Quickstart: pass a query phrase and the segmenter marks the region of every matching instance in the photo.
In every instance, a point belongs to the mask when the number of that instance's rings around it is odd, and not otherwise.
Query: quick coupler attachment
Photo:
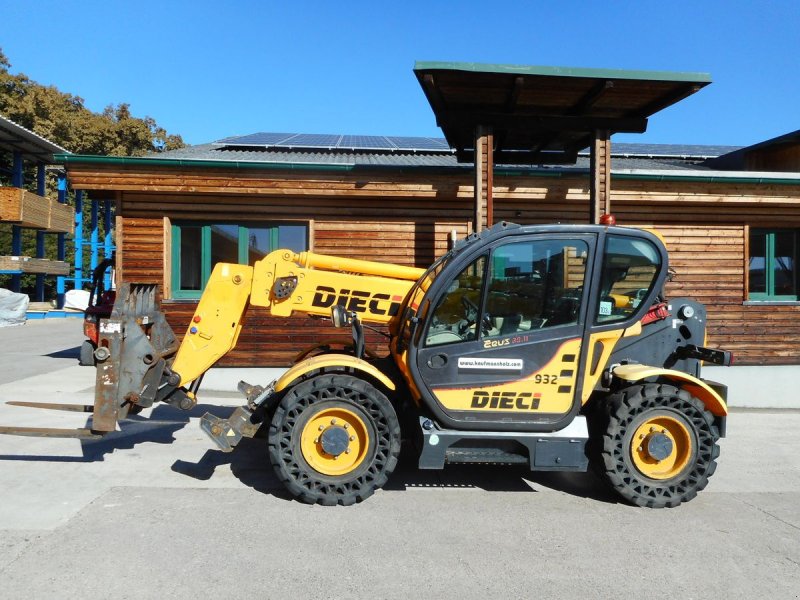
[[[208,435],[218,448],[224,452],[231,452],[243,437],[253,438],[260,427],[260,423],[252,423],[253,412],[245,407],[238,407],[228,419],[223,419],[206,412],[201,419],[200,428]]]
[[[264,401],[274,393],[275,379],[266,386],[253,385],[241,380],[238,385],[238,391],[246,397],[248,407],[254,410],[258,407],[261,406]]]

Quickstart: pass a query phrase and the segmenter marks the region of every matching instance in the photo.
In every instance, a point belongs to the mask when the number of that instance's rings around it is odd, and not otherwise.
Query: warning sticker
[[[462,357],[458,359],[458,369],[465,369],[498,370],[506,370],[521,371],[523,367],[523,359],[499,358],[478,358]]]
[[[121,333],[121,323],[115,322],[111,322],[100,320],[100,329],[101,333]]]

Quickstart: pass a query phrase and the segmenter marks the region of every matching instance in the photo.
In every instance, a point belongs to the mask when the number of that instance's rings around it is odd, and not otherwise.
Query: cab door
[[[414,335],[410,364],[417,388],[433,413],[447,426],[469,429],[526,430],[552,430],[566,424],[580,406],[580,369],[587,305],[588,276],[591,272],[596,242],[596,235],[547,233],[512,236],[458,261],[441,274],[426,296],[421,314],[425,322]]]

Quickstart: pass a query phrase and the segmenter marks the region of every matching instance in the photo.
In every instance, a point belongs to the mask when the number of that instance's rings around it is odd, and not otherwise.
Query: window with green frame
[[[754,229],[750,230],[749,247],[749,271],[748,300],[763,301],[798,301],[798,278],[797,265],[800,231],[791,229]]]
[[[299,252],[308,250],[308,225],[304,223],[220,223],[179,222],[171,224],[172,246],[171,266],[173,298],[199,298],[209,278],[214,265],[219,262],[246,264],[252,265],[270,252],[280,248],[286,248]]]

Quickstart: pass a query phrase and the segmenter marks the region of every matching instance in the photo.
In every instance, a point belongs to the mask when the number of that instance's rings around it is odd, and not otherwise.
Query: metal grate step
[[[450,448],[446,451],[445,460],[448,464],[460,463],[509,464],[527,464],[529,460],[528,456],[503,450],[498,448]]]

